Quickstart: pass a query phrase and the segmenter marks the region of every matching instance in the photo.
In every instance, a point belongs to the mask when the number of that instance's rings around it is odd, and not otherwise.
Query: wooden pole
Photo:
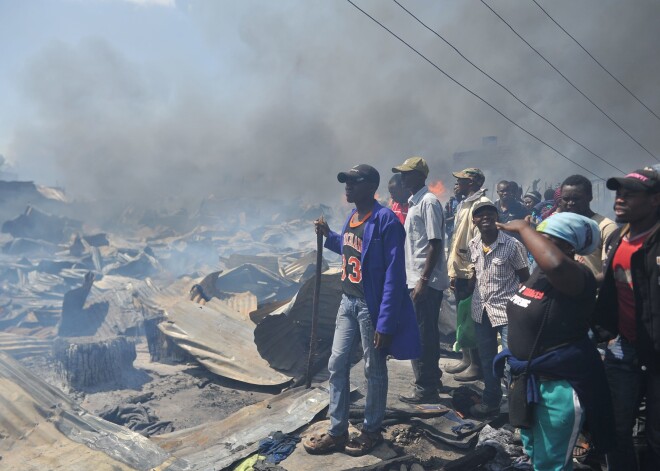
[[[323,234],[319,231],[317,234],[317,254],[315,280],[315,285],[313,299],[312,324],[310,337],[309,354],[307,363],[306,380],[306,387],[308,390],[311,386],[312,376],[312,364],[315,351],[317,336],[317,328],[319,312],[319,307],[321,280],[321,276],[323,259],[322,255],[323,247]]]

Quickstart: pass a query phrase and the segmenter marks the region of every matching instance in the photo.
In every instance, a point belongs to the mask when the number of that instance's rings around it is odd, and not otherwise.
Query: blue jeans
[[[502,397],[501,379],[496,377],[493,372],[493,360],[498,351],[497,334],[499,331],[502,341],[502,345],[503,349],[507,348],[508,330],[508,325],[502,325],[493,327],[484,308],[482,316],[481,323],[477,322],[474,323],[478,350],[481,361],[484,380],[484,389],[482,401],[486,406],[495,407],[500,404]],[[509,378],[507,373],[506,377],[508,382]]]
[[[442,372],[439,367],[440,349],[440,336],[438,323],[443,295],[443,292],[432,288],[427,288],[425,297],[413,303],[421,338],[421,344],[422,350],[420,358],[411,361],[415,380],[415,390],[422,395],[430,395],[437,394],[441,386]]]
[[[367,383],[366,405],[363,431],[372,432],[379,431],[385,414],[388,386],[388,378],[385,352],[374,347],[374,338],[375,330],[365,300],[343,294],[337,316],[331,356],[328,367],[330,374],[329,382],[330,396],[329,414],[331,422],[330,435],[337,437],[347,433],[350,401],[350,371],[352,354],[359,338],[362,344],[364,363],[364,371]]]

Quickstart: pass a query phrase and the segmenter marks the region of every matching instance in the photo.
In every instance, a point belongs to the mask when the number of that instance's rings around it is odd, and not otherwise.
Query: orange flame
[[[429,190],[434,194],[435,194],[438,199],[443,199],[445,195],[446,191],[446,189],[444,185],[440,180],[434,182],[430,182],[428,185]]]

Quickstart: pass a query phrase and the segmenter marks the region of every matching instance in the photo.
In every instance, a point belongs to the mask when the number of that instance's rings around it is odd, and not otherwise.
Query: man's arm
[[[391,341],[391,335],[395,333],[398,326],[400,313],[403,302],[403,297],[406,293],[405,284],[405,266],[404,243],[406,235],[403,227],[396,218],[396,224],[393,220],[383,224],[381,236],[385,262],[386,263],[384,280],[383,295],[379,309],[376,325],[376,334],[375,343],[378,348],[388,346]]]
[[[528,280],[530,275],[528,266],[528,262],[527,253],[524,245],[514,238],[515,243],[515,247],[512,254],[511,258],[511,262],[516,274],[521,284]]]
[[[425,260],[425,264],[421,275],[412,293],[412,299],[415,301],[426,294],[426,289],[432,275],[433,270],[437,263],[442,252],[442,241],[439,239],[429,240],[429,249]]]
[[[324,247],[336,253],[341,255],[341,243],[339,234],[331,231],[327,223],[323,217],[322,217],[314,221],[316,233],[322,233],[326,237],[326,241]]]
[[[412,293],[412,299],[415,301],[426,294],[427,285],[440,258],[443,254],[444,218],[442,207],[437,199],[433,198],[432,200],[422,200],[421,216],[423,219],[427,238],[429,243],[428,250],[423,269],[419,279]]]

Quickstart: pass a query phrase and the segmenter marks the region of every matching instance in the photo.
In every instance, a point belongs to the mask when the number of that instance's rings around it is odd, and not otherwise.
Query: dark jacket
[[[404,252],[405,230],[396,215],[389,209],[374,201],[374,209],[365,226],[361,257],[364,294],[374,327],[380,333],[393,335],[392,341],[387,353],[400,360],[419,358],[421,351],[421,343],[419,330],[412,302],[407,289]],[[354,209],[347,219],[340,234],[331,231],[325,243],[325,247],[341,255],[343,235],[355,210]]]
[[[584,339],[547,352],[533,359],[529,364],[529,373],[527,385],[527,397],[528,403],[538,403],[540,396],[538,376],[547,376],[568,381],[574,389],[585,412],[586,426],[591,433],[595,448],[604,453],[614,448],[614,418],[611,398],[603,364],[598,351],[590,340],[585,337]],[[509,350],[505,349],[495,357],[493,364],[493,371],[496,376],[502,377],[504,373],[504,365],[506,360],[514,377],[524,373],[528,362],[514,357]]]
[[[641,365],[652,366],[654,371],[660,371],[660,225],[647,238],[641,248],[631,256],[631,273],[635,298],[637,338],[635,344],[639,357]],[[623,238],[629,231],[629,225],[616,230],[606,242],[605,246],[608,254],[606,263],[604,279],[591,321],[592,327],[598,341],[610,340],[618,335],[618,310],[617,293],[612,265],[613,258]]]

